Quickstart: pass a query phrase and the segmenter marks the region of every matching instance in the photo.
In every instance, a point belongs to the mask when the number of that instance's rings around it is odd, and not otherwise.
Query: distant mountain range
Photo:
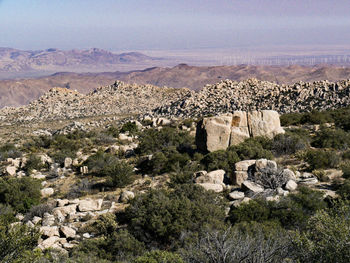
[[[11,80],[4,80],[0,81],[0,107],[9,106],[17,106],[24,105],[39,97],[53,87],[59,87],[68,88],[72,90],[77,90],[82,93],[87,93],[101,86],[105,86],[113,83],[117,80],[121,80],[128,83],[148,84],[178,88],[186,87],[194,90],[198,90],[207,84],[213,84],[225,79],[235,80],[239,81],[251,78],[275,82],[279,84],[289,84],[301,81],[310,82],[321,80],[335,81],[350,78],[350,68],[325,65],[312,66],[250,66],[246,65],[234,66],[222,66],[204,67],[190,66],[185,64],[181,64],[174,67],[155,67],[142,70],[123,72],[81,73],[58,73],[45,77]]]
[[[101,49],[94,48],[87,50],[70,50],[66,51],[52,48],[51,49],[34,51],[26,51],[10,48],[0,48],[0,73],[11,73],[40,72],[77,71],[84,72],[88,71],[91,72],[110,69],[117,65],[134,64],[159,60],[160,59],[150,57],[138,52],[133,52],[117,54]]]

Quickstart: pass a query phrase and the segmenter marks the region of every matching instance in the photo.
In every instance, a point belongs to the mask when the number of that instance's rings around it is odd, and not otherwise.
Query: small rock
[[[64,168],[70,168],[72,166],[73,162],[73,160],[71,158],[67,157],[66,157],[64,161]]]
[[[60,230],[66,238],[74,238],[76,235],[76,231],[74,229],[67,226],[62,226],[60,229]]]
[[[43,198],[48,197],[54,194],[54,189],[52,188],[45,188],[41,190],[41,194]]]
[[[293,180],[289,180],[286,184],[285,189],[289,190],[290,191],[294,191],[296,190],[298,186],[296,182]]]
[[[243,199],[245,196],[244,192],[236,191],[232,191],[234,192],[229,193],[229,197],[232,201],[233,200]]]
[[[242,183],[242,189],[251,191],[255,193],[259,193],[264,191],[264,188],[261,186],[251,181],[247,180]]]

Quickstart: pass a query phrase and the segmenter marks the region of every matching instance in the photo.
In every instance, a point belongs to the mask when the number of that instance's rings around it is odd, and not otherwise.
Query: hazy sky
[[[96,1],[88,0],[0,0],[0,46],[4,46],[25,49],[40,49],[54,47],[65,49],[97,47],[113,50],[164,49],[226,48],[247,46],[251,47],[269,45],[350,44],[350,0],[100,0]]]

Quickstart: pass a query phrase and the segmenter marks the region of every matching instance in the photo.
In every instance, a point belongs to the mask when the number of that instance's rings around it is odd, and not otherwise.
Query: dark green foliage
[[[146,243],[150,244],[154,243],[162,247],[176,244],[179,240],[182,232],[194,232],[199,231],[204,225],[220,225],[224,218],[224,209],[219,198],[214,193],[206,191],[200,187],[193,185],[182,185],[170,191],[162,190],[151,190],[149,193],[137,196],[126,209],[124,214],[120,215],[121,222],[128,223],[129,231],[138,239]]]
[[[281,127],[282,126],[288,126],[297,125],[301,124],[301,119],[303,115],[299,113],[288,113],[280,116]]]
[[[41,196],[40,190],[41,184],[39,180],[32,179],[32,178],[25,177],[23,178],[0,178],[0,203],[11,206],[17,212],[23,213],[28,211],[33,205],[37,205],[39,203]]]
[[[106,134],[113,137],[118,137],[119,133],[119,129],[114,126],[109,127],[106,131]]]
[[[169,127],[165,127],[160,130],[154,129],[149,129],[144,131],[139,137],[139,145],[136,151],[139,154],[153,154],[156,152],[161,151],[169,147],[174,147],[180,152],[184,152],[189,151],[192,149],[194,142],[193,138],[189,136],[189,133],[187,132],[178,131],[177,129]]]
[[[39,157],[34,154],[30,154],[24,167],[23,170],[29,173],[33,170],[39,170],[44,168],[48,168],[42,162],[40,157]]]
[[[269,149],[271,148],[270,140],[266,139],[262,137],[258,137],[256,138],[251,138],[236,146],[232,146],[227,150],[236,152],[240,160],[259,159],[264,158],[268,159],[272,159],[273,155]]]
[[[318,169],[321,169],[334,168],[338,166],[340,161],[340,157],[335,151],[317,150],[308,150],[305,156],[305,160],[308,162],[310,171]]]
[[[295,241],[296,249],[300,262],[322,263],[334,262],[341,263],[345,263],[350,262],[350,246],[349,239],[350,233],[349,206],[349,202],[340,202],[340,203],[329,209],[318,211],[314,216],[309,219],[306,231],[296,234]]]
[[[176,171],[177,167],[183,167],[187,165],[190,160],[189,154],[185,153],[181,153],[177,151],[175,147],[172,146],[166,149],[161,152],[157,152],[153,154],[151,159],[146,158],[139,161],[138,167],[143,174],[148,174],[157,175],[169,172],[173,172]]]
[[[229,151],[219,150],[208,154],[204,156],[205,157],[201,160],[201,164],[204,165],[205,170],[210,171],[216,170],[218,169],[222,169],[229,173],[232,171],[236,162],[240,161],[240,159],[235,151]]]
[[[301,187],[298,193],[291,194],[278,202],[268,202],[262,199],[253,200],[248,203],[240,205],[239,207],[230,210],[230,221],[234,224],[253,221],[259,222],[274,221],[279,223],[283,228],[300,228],[305,226],[307,219],[317,211],[326,207],[326,203],[323,200],[323,196],[321,192],[315,191],[305,187]]]
[[[344,199],[350,199],[350,180],[348,179],[343,182],[345,183],[343,183],[339,186],[337,190],[337,194],[338,194]]]
[[[126,123],[121,127],[120,132],[123,133],[129,132],[131,134],[135,134],[138,130],[137,126],[135,122],[128,122]]]
[[[12,144],[6,144],[0,147],[0,161],[6,160],[8,158],[17,158],[22,156],[22,153]]]
[[[308,142],[306,138],[294,133],[288,133],[284,134],[280,134],[274,137],[272,141],[271,151],[277,156],[294,154],[295,153],[306,148],[308,144]]]
[[[115,231],[111,232],[108,236],[101,237],[96,239],[86,240],[80,243],[73,253],[74,254],[81,253],[99,257],[99,258],[114,261],[122,261],[128,262],[135,257],[142,255],[144,252],[144,245],[136,239],[125,230]]]
[[[311,145],[318,148],[331,148],[339,150],[345,150],[349,148],[350,144],[350,133],[348,133],[340,129],[326,129],[324,128],[317,132],[315,137],[313,139]]]
[[[0,225],[0,262],[34,262],[32,261],[28,261],[29,258],[34,258],[31,256],[34,256],[32,250],[37,246],[40,235],[38,229],[30,228],[25,225],[18,225],[13,226],[7,225]]]
[[[346,163],[345,163],[341,165],[341,169],[343,173],[343,177],[347,179],[349,179],[350,177],[350,163],[348,162]]]
[[[166,251],[154,250],[155,251],[148,252],[143,255],[144,256],[139,257],[132,261],[132,263],[184,263],[184,262],[181,257],[177,254],[170,252]]]
[[[133,182],[133,167],[126,162],[118,159],[115,155],[109,153],[105,153],[100,151],[93,155],[88,158],[84,163],[84,165],[87,165],[91,174],[95,176],[103,177],[107,177],[107,184],[113,187],[122,187]]]

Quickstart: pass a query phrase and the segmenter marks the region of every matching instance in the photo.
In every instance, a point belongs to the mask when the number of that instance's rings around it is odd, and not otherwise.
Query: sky
[[[100,0],[96,1],[90,0],[0,0],[0,46],[24,49],[42,49],[51,48],[70,49],[77,48],[81,49],[94,47],[112,50],[155,50],[250,47],[297,45],[350,45],[350,0],[344,0]]]

